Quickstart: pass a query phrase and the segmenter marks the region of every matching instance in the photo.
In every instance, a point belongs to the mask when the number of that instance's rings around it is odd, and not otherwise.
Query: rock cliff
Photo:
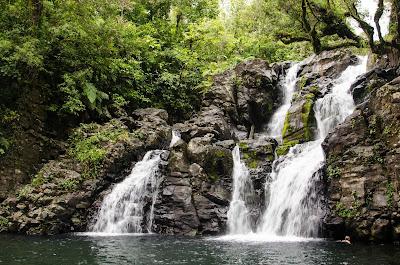
[[[376,69],[361,77],[354,90],[355,100],[360,102],[360,86],[368,92],[366,101],[360,105],[350,117],[327,137],[324,144],[327,159],[326,172],[326,183],[329,211],[325,222],[327,227],[328,235],[341,238],[345,235],[351,235],[354,239],[368,241],[398,241],[400,237],[400,217],[399,213],[400,199],[399,195],[400,157],[400,77],[390,80],[399,74],[396,70],[384,71]]]

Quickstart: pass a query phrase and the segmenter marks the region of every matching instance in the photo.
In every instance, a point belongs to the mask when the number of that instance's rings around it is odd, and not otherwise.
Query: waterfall
[[[291,105],[291,103],[295,89],[296,85],[298,70],[299,72],[300,63],[294,63],[288,70],[286,75],[284,79],[282,80],[281,85],[283,97],[283,102],[282,106],[278,108],[276,112],[273,115],[268,125],[267,132],[269,137],[274,138],[278,141],[282,141],[282,132],[286,115]]]
[[[96,222],[93,227],[92,232],[98,232],[110,234],[133,233],[151,232],[153,217],[154,206],[158,192],[160,181],[158,177],[159,167],[162,160],[162,155],[167,151],[163,150],[153,150],[146,153],[143,159],[135,165],[130,174],[122,182],[118,184],[112,189],[111,193],[105,196],[97,216]],[[170,148],[174,146],[180,139],[180,133],[176,131],[172,131],[172,139],[170,143]],[[145,212],[144,208],[150,199],[151,200],[150,211],[149,209],[147,220],[145,220]],[[147,231],[143,231],[142,226],[145,226]]]
[[[244,162],[241,161],[240,156],[240,151],[239,146],[236,146],[232,152],[234,166],[233,167],[233,191],[232,198],[227,216],[228,216],[228,228],[230,234],[246,234],[251,232],[250,217],[250,213],[246,205],[246,194],[253,194],[253,187],[249,176],[249,171]]]
[[[181,135],[179,131],[177,131],[173,130],[172,133],[172,138],[170,143],[169,148],[171,148],[181,139]]]
[[[152,195],[157,193],[158,183],[156,176],[158,171],[162,154],[166,151],[158,150],[154,150],[146,153],[143,159],[135,165],[130,174],[125,180],[115,186],[110,193],[104,199],[98,214],[97,220],[93,228],[93,232],[114,233],[142,233],[142,225],[144,221],[144,212],[143,208],[146,202],[146,197],[150,196],[152,200],[152,207],[156,197]],[[151,227],[152,218],[149,218],[147,225],[149,231]]]
[[[273,171],[271,175],[272,182],[269,185],[269,202],[265,211],[261,225],[258,229],[258,233],[268,237],[282,236],[293,237],[314,237],[318,236],[318,230],[321,217],[322,211],[319,205],[318,195],[314,188],[315,183],[318,179],[318,172],[323,164],[325,159],[321,144],[328,133],[348,116],[354,109],[354,102],[349,90],[352,83],[354,83],[357,77],[366,71],[367,58],[363,57],[360,64],[356,66],[349,66],[341,75],[335,83],[330,93],[317,101],[314,108],[318,127],[318,139],[314,141],[298,145],[291,149],[287,155],[274,162]]]

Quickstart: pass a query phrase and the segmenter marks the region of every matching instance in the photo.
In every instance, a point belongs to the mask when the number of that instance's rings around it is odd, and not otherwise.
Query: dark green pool
[[[368,245],[358,244],[348,245],[327,241],[301,242],[240,242],[211,240],[207,238],[199,238],[148,236],[93,237],[72,235],[60,237],[27,237],[3,235],[0,239],[0,264],[12,265],[17,264],[35,265],[92,264],[133,264],[137,265],[166,264],[247,264],[251,265],[262,264],[314,264],[318,265],[329,264],[348,264],[373,265],[400,264],[400,247],[389,245]]]

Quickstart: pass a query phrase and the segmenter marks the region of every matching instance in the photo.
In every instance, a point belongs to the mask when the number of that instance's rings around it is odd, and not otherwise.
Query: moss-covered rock
[[[283,141],[286,145],[286,143],[295,141],[300,142],[312,141],[316,123],[313,108],[316,98],[314,94],[308,93],[301,98],[294,102],[292,104],[287,114],[284,125],[282,134],[283,136]]]
[[[300,141],[288,141],[278,146],[276,150],[276,154],[279,156],[281,156],[285,155],[289,152],[290,148],[300,143],[298,142]]]

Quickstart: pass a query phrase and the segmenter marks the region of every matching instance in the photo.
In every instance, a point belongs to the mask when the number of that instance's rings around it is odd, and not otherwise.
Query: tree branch
[[[374,16],[374,20],[376,27],[380,42],[380,44],[382,47],[385,43],[381,32],[381,28],[379,22],[383,14],[384,10],[384,0],[379,0],[378,5],[378,7],[376,11]]]

